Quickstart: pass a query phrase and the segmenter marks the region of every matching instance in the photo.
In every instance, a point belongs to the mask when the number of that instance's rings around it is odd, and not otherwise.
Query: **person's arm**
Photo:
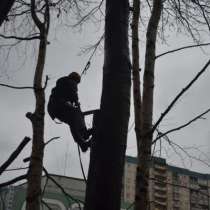
[[[71,100],[72,101],[74,102],[76,106],[77,106],[81,105],[79,103],[78,90],[78,86],[76,82],[75,81],[71,81],[70,83],[69,92]]]

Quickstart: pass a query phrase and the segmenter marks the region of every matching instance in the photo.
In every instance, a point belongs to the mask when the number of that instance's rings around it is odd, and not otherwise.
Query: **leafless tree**
[[[108,210],[120,210],[121,201],[120,203],[121,197],[122,179],[124,164],[128,126],[130,105],[130,97],[131,77],[128,44],[128,21],[129,5],[127,0],[106,0],[105,33],[105,48],[103,75],[103,86],[100,110],[96,117],[96,126],[91,149],[90,162],[87,184],[85,204],[85,210]]]
[[[158,33],[163,40],[164,38],[164,33],[169,29],[186,32],[191,36],[196,44],[191,46],[188,46],[167,52],[161,55],[193,47],[204,46],[208,44],[203,44],[201,35],[202,31],[209,31],[209,1],[180,1],[176,0],[170,1],[155,0],[151,1],[145,1],[148,6],[147,10],[151,11],[150,17],[146,19],[149,19],[146,29],[146,49],[145,58],[142,96],[141,97],[140,84],[140,69],[138,61],[139,60],[138,47],[138,34],[139,20],[145,20],[143,17],[145,6],[145,2],[136,0],[134,0],[132,9],[133,13],[132,31],[133,61],[133,87],[135,118],[135,129],[137,141],[138,163],[136,178],[136,185],[135,208],[136,210],[145,209],[149,209],[149,196],[148,192],[149,172],[149,163],[151,159],[151,151],[153,135],[154,132],[163,119],[182,95],[182,93],[175,98],[166,110],[162,114],[155,124],[153,126],[153,103],[154,81],[155,61],[159,56],[155,56],[156,38]],[[182,90],[185,91],[199,78],[199,72],[195,80],[192,80],[187,87]],[[202,69],[203,73],[209,65],[209,60]],[[170,132],[183,128],[184,125],[171,130]],[[195,121],[198,117],[187,123],[186,126]],[[160,136],[163,136],[169,132],[166,132]],[[140,8],[140,3],[144,5]],[[208,113],[208,109],[204,113]],[[142,24],[140,28],[144,25]]]

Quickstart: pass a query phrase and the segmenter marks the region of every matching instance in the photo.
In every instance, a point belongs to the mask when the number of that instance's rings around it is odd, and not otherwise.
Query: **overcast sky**
[[[204,52],[198,48],[183,51],[171,55],[167,55],[157,60],[156,65],[155,88],[154,113],[154,123],[171,101],[205,64],[209,58],[210,52],[206,47]],[[64,28],[52,31],[49,37],[50,44],[47,51],[47,58],[45,68],[45,75],[49,75],[50,79],[46,93],[47,100],[48,99],[50,91],[59,77],[67,75],[72,71],[76,71],[81,73],[88,59],[89,55],[79,55],[82,48],[90,44],[95,43],[102,33],[102,29],[94,29],[94,27],[85,27],[82,32],[73,31],[69,29]],[[34,110],[34,97],[31,90],[14,90],[0,86],[0,94],[1,98],[0,107],[1,118],[0,133],[0,149],[1,155],[0,164],[4,162],[24,137],[32,135],[31,123],[25,116],[26,112]],[[69,176],[82,177],[77,149],[77,145],[73,141],[68,127],[64,124],[55,124],[46,113],[45,128],[45,141],[56,136],[60,136],[60,139],[49,144],[45,151],[44,162],[44,166],[52,173]],[[160,131],[166,131],[184,123],[201,113],[210,107],[210,100],[209,96],[210,84],[210,69],[203,75],[174,107],[161,124]],[[194,147],[188,152],[200,158],[210,159],[210,115],[208,114],[205,119],[199,120],[188,127],[169,136],[172,141],[185,147]],[[79,87],[79,95],[81,104],[83,110],[95,109],[99,107],[100,103],[103,59],[103,52],[99,51],[93,58],[90,68],[85,76],[83,76],[82,81]],[[35,68],[34,57],[28,55],[24,66],[18,67],[20,63],[18,58],[14,56],[10,61],[9,67],[1,66],[0,82],[3,83],[21,86],[32,86],[33,74]],[[167,143],[162,142],[163,148],[161,152],[161,156],[167,159],[167,163],[182,167],[186,167],[192,170],[205,173],[210,173],[210,168],[200,162],[192,160],[191,162],[183,152],[180,158],[180,150],[175,151],[170,148]],[[173,34],[168,39],[168,44],[158,43],[157,54],[168,50],[187,45],[193,43],[190,39],[181,35]],[[127,155],[136,156],[136,150],[135,137],[133,123],[134,119],[133,114],[133,108],[131,108],[131,114],[128,137]],[[22,158],[30,156],[31,144],[29,144],[16,161],[12,164],[11,168],[27,166],[22,162]],[[86,172],[88,167],[89,152],[82,155],[83,162]],[[1,177],[0,182],[14,176],[15,172],[6,172]],[[141,46],[141,57],[144,56],[143,46]],[[91,119],[87,119],[87,123],[91,126]],[[201,153],[197,151],[200,150],[206,155],[199,156]],[[155,154],[160,156],[160,151]]]

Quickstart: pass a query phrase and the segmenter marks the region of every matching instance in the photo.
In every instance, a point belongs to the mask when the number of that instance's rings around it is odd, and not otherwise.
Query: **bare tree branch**
[[[0,167],[0,176],[8,166],[11,165],[11,164],[17,157],[23,149],[31,139],[29,137],[25,137],[20,144],[16,149],[10,156],[7,161],[4,162]]]
[[[43,89],[46,89],[49,79],[48,74],[46,77],[45,83]]]
[[[156,56],[156,59],[165,55],[173,53],[179,51],[186,49],[198,47],[209,46],[210,44],[210,43],[205,43],[201,44],[198,44],[186,46],[182,47],[172,50],[162,53]]]
[[[87,49],[86,48],[86,52],[88,50],[92,50],[93,48],[93,51],[90,56],[86,64],[86,65],[81,74],[81,76],[86,73],[89,67],[90,67],[91,61],[99,46],[104,38],[104,32],[103,34],[100,38],[96,43],[97,44],[95,44]]]
[[[178,144],[170,140],[166,134],[164,137],[165,138],[166,136],[166,140],[169,144],[169,145],[173,147],[174,146],[176,147],[185,154],[188,158],[192,160],[192,159],[204,164],[205,165],[209,167],[210,167],[210,164],[207,162],[195,156],[190,154],[188,151]]]
[[[83,201],[75,198],[66,192],[64,188],[49,174],[47,170],[43,167],[43,170],[47,177],[49,179],[56,185],[67,198],[69,198],[79,204],[80,207],[80,202],[85,203]],[[80,208],[81,210],[81,207]]]
[[[42,203],[50,210],[54,210],[46,203],[48,202],[45,202],[42,198],[41,203]]]
[[[37,15],[35,9],[36,11],[35,0],[31,0],[31,14],[32,18],[34,21],[36,25],[39,29],[41,32],[43,25],[43,24],[39,19]]]
[[[157,143],[155,142],[164,136],[168,134],[179,130],[186,127],[192,123],[199,119],[202,119],[200,118],[210,112],[210,109],[207,109],[206,111],[193,118],[193,119],[186,123],[182,125],[172,129],[164,133],[159,133],[159,135],[153,140],[152,144]]]
[[[25,170],[29,168],[30,167],[21,167],[19,168],[12,168],[4,170],[4,172],[17,171],[21,170]]]
[[[75,27],[76,27],[80,25],[92,16],[99,10],[100,12],[100,9],[104,1],[105,0],[101,0],[99,4],[100,5],[98,5],[93,8],[86,14],[82,17],[81,18],[77,23],[72,26]]]
[[[37,39],[40,39],[42,37],[40,36],[31,35],[26,37],[11,36],[6,36],[2,34],[0,34],[0,38],[1,37],[5,39],[14,39],[24,41],[29,41]]]
[[[23,87],[9,85],[1,83],[0,82],[0,86],[6,87],[14,89],[22,89],[20,90],[25,89],[35,89],[33,87],[27,86],[21,86]]]
[[[207,69],[210,64],[210,58],[205,65],[196,75],[180,92],[179,93],[169,105],[166,109],[161,115],[160,117],[154,125],[151,131],[153,133],[157,127],[163,119],[172,108],[174,105],[185,92],[196,82],[199,78]]]
[[[22,175],[15,178],[9,181],[2,183],[0,183],[0,188],[10,185],[22,180],[27,179],[28,174],[27,176],[27,174],[23,175]]]
[[[45,146],[51,142],[60,138],[61,137],[54,137],[50,139],[45,143]]]

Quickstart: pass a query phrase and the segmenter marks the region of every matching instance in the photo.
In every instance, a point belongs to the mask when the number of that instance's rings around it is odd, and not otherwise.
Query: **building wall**
[[[206,174],[197,173],[186,169],[168,165],[165,159],[159,158],[154,157],[150,165],[150,173],[149,188],[150,204],[151,210],[205,210],[210,209],[210,201],[209,197],[210,193],[210,175]],[[125,201],[132,202],[134,201],[135,193],[135,178],[137,159],[133,157],[126,157],[125,170],[123,181],[124,181],[123,188],[123,197]]]
[[[168,165],[164,159],[160,158],[154,158],[150,166],[149,194],[151,210],[205,210],[210,209],[210,175],[206,174],[202,174],[184,169]],[[66,177],[64,176],[52,175],[53,179],[61,185],[70,196],[65,196],[54,182],[44,176],[42,179],[42,187],[45,191],[42,199],[51,206],[53,210],[68,210],[66,209],[76,210],[81,209],[77,206],[79,205],[83,206],[86,185],[84,180],[75,178]],[[137,159],[132,157],[126,157],[123,181],[122,198],[122,209],[126,209],[133,204],[135,196],[135,189],[136,169]],[[19,186],[2,189],[1,190],[0,194],[4,201],[5,204],[3,208],[1,200],[0,198],[0,210],[25,210],[26,184],[23,184]],[[49,209],[43,206],[43,210]],[[133,210],[132,206],[129,210]]]
[[[45,177],[46,176],[42,177],[42,189],[45,189],[43,196],[43,200],[54,210],[79,210],[83,209],[83,204],[85,197],[85,191],[86,185],[84,180],[75,178],[55,175],[50,175],[58,184],[62,186],[65,191],[70,196],[66,196],[55,183]],[[4,188],[4,192],[0,192],[0,196],[7,198],[4,203],[8,204],[7,200],[10,200],[10,208],[6,207],[6,208],[2,206],[2,202],[0,198],[0,210],[25,210],[26,204],[26,187],[27,187],[26,183],[12,188],[14,189],[13,197],[9,197],[13,199],[8,199],[8,191],[9,189]],[[121,206],[121,210],[124,210],[129,207],[131,203],[123,202]],[[42,210],[50,210],[46,206],[42,204]],[[129,209],[132,210],[132,208]]]

